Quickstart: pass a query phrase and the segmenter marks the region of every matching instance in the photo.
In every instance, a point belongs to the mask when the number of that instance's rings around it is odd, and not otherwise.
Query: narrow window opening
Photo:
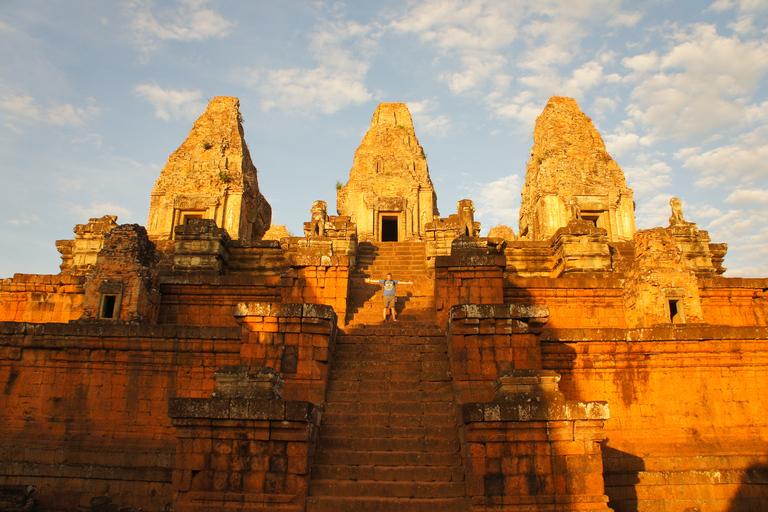
[[[383,216],[381,226],[381,242],[397,242],[399,234],[398,231],[398,216]]]
[[[100,318],[105,319],[113,319],[115,315],[116,300],[117,296],[115,295],[103,295],[102,299],[102,303],[101,312]]]
[[[682,323],[684,322],[682,314],[682,311],[680,307],[679,300],[669,300],[669,307],[670,321],[673,323]]]

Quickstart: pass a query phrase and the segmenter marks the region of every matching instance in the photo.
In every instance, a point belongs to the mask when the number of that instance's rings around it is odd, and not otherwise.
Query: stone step
[[[392,413],[372,414],[366,414],[352,413],[346,414],[337,413],[333,414],[327,414],[322,417],[326,425],[367,426],[396,427],[425,427],[432,426],[437,427],[448,426],[452,426],[456,424],[456,414],[432,414],[428,415],[420,414],[396,414]]]
[[[453,467],[462,465],[462,459],[460,453],[441,452],[371,451],[329,450],[320,450],[315,452],[314,460],[315,464],[324,465],[365,466],[369,465],[380,466],[428,466]]]
[[[430,415],[450,415],[455,414],[456,408],[452,402],[417,402],[413,401],[407,402],[391,402],[387,403],[377,402],[368,403],[363,401],[355,402],[329,402],[324,405],[324,416],[335,414],[397,414]]]
[[[325,496],[308,496],[306,512],[356,512],[360,511],[371,512],[467,512],[471,509],[467,498],[423,499],[383,497],[347,497]]]
[[[452,382],[446,381],[412,381],[376,382],[375,385],[362,381],[338,381],[330,380],[328,384],[328,392],[343,391],[353,392],[368,391],[378,391],[382,393],[387,393],[406,392],[410,393],[423,392],[442,392],[448,390],[452,390]]]
[[[426,372],[441,371],[447,372],[451,369],[450,364],[447,360],[419,361],[383,361],[379,360],[359,361],[352,360],[336,359],[333,364],[332,371],[343,371],[353,370],[400,373]]]
[[[418,339],[424,337],[441,337],[445,344],[445,331],[442,327],[432,324],[424,324],[416,328],[398,323],[394,322],[387,322],[384,324],[379,324],[375,326],[351,326],[342,330],[341,334],[372,336],[387,336],[408,337],[412,338],[411,344],[418,343]]]
[[[441,439],[457,439],[457,429],[453,426],[385,426],[363,425],[334,425],[324,424],[321,428],[320,438],[329,437],[390,438],[428,439],[432,440]]]
[[[463,497],[467,494],[464,482],[416,482],[410,481],[406,482],[390,481],[364,480],[312,480],[310,484],[309,495],[316,496],[350,497],[371,496],[426,499]]]
[[[463,468],[454,466],[377,466],[371,465],[355,466],[333,465],[315,465],[312,470],[312,478],[323,480],[356,480],[354,479],[381,481],[411,481],[428,482],[432,481],[445,482],[464,482]]]
[[[341,437],[323,437],[317,445],[318,450],[370,451],[438,452],[459,453],[460,445],[458,439],[453,439],[375,438]]]
[[[373,391],[357,391],[335,390],[329,389],[326,394],[327,403],[336,402],[340,403],[345,402],[355,403],[362,402],[378,403],[394,401],[392,402],[418,401],[423,403],[430,402],[452,402],[454,395],[452,387],[441,391]]]
[[[349,362],[381,361],[392,362],[413,362],[436,361],[448,361],[447,350],[431,351],[420,350],[421,346],[417,345],[413,346],[402,345],[397,348],[405,349],[401,351],[395,350],[390,350],[392,346],[382,347],[388,350],[374,350],[379,347],[374,344],[365,344],[364,346],[354,345],[347,345],[344,350],[339,350],[338,345],[334,358],[334,363]],[[415,346],[416,350],[404,350]]]
[[[450,372],[442,370],[428,371],[400,372],[369,370],[337,370],[332,368],[330,372],[329,379],[339,381],[359,381],[378,386],[380,382],[406,382],[410,383],[419,382],[448,382],[452,380]]]

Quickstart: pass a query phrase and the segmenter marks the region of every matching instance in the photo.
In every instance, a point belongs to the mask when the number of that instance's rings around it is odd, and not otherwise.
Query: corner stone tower
[[[438,213],[434,189],[430,178],[425,154],[416,137],[411,116],[405,103],[381,103],[373,116],[370,128],[356,152],[348,183],[339,189],[337,195],[337,209],[340,216],[349,216],[357,225],[359,241],[398,241],[423,239],[426,223],[431,222]]]
[[[558,229],[564,227],[574,220],[586,220],[607,231],[609,241],[631,241],[635,230],[633,191],[627,187],[623,172],[619,166],[608,154],[601,136],[594,127],[590,118],[583,113],[574,99],[561,97],[552,97],[537,120],[534,131],[534,142],[523,188],[519,225],[521,238],[536,241],[548,240]]]
[[[257,170],[252,162],[243,134],[242,120],[239,110],[239,99],[232,97],[216,97],[211,101],[206,110],[197,120],[185,142],[170,156],[153,189],[148,220],[148,236],[154,241],[169,240],[173,238],[174,227],[186,224],[192,218],[211,219],[227,231],[231,239],[244,241],[259,240],[271,224],[271,207],[258,189]]]

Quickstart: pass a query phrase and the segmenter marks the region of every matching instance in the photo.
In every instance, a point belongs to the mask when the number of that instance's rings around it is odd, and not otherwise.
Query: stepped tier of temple
[[[723,277],[726,248],[684,217],[680,199],[672,199],[669,226],[636,230],[632,190],[589,119],[570,98],[551,98],[537,121],[523,191],[518,233],[503,225],[482,236],[471,198],[458,201],[455,212],[441,218],[425,157],[405,103],[379,104],[338,197],[334,216],[323,199],[305,206],[308,220],[297,235],[271,223],[271,207],[258,188],[257,173],[245,143],[237,98],[215,98],[163,169],[153,189],[147,228],[108,215],[74,227],[74,239],[55,242],[63,261],[57,275],[18,275],[0,282],[0,511],[157,512],[261,511],[290,512],[370,511],[527,512],[736,512],[768,509],[768,280]],[[397,282],[393,311],[384,308],[382,281],[390,274]]]

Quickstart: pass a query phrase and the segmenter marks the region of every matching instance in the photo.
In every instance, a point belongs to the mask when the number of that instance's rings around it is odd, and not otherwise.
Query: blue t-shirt
[[[387,296],[388,295],[395,296],[395,288],[399,281],[395,280],[379,280],[379,282],[383,287],[383,295]]]

